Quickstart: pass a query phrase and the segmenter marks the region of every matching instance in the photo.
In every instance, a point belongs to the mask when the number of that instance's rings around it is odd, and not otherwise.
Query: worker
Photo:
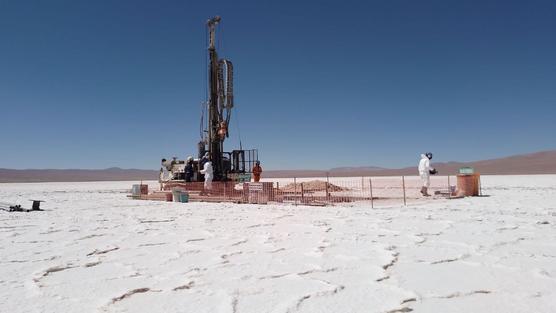
[[[257,160],[255,165],[252,170],[254,178],[254,182],[259,182],[260,180],[261,175],[262,171],[262,167],[260,166],[260,162],[261,161]]]
[[[209,157],[209,152],[206,152],[200,159],[198,165],[200,170],[202,170],[204,168],[204,164],[208,161]],[[200,174],[198,178],[198,181],[204,181],[204,176],[202,173],[202,171],[200,171]]]
[[[430,175],[433,175],[437,173],[437,170],[430,166],[430,160],[431,160],[433,156],[431,152],[428,152],[424,154],[421,154],[421,160],[420,160],[418,168],[419,174],[423,183],[423,185],[421,189],[421,194],[424,196],[430,196],[430,194],[428,194],[428,189],[430,185]]]
[[[205,191],[209,191],[212,189],[213,171],[212,163],[210,158],[209,156],[207,160],[204,164],[203,168],[200,172],[202,173],[200,174],[204,174],[204,187]]]
[[[170,161],[168,161],[164,158],[161,160],[160,181],[167,181],[171,179],[172,178],[172,174],[171,172],[172,166]]]
[[[185,174],[185,181],[187,182],[191,182],[194,174],[193,163],[193,158],[190,156],[189,155],[186,161],[186,165],[184,170]]]

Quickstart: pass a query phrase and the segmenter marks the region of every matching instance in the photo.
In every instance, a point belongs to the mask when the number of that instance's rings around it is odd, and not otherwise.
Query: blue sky
[[[436,161],[475,160],[556,148],[556,1],[119,1],[2,1],[0,7],[0,168],[158,168],[160,157],[194,155],[199,135],[200,102],[206,98],[206,19],[216,14],[222,16],[220,54],[235,63],[235,105],[226,149],[237,147],[240,136],[244,148],[258,148],[262,164],[266,169],[311,169],[368,165],[396,167],[416,164],[421,152],[434,151]]]

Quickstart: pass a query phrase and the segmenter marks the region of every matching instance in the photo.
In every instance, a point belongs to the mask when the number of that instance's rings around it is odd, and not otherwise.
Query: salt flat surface
[[[339,312],[519,312],[556,312],[556,175],[537,176],[483,176],[484,193],[491,197],[431,201],[425,204],[377,208],[361,207],[319,207],[191,203],[185,204],[131,200],[124,197],[132,182],[0,184],[0,201],[28,204],[27,199],[44,199],[45,212],[17,213],[0,212],[0,312]]]

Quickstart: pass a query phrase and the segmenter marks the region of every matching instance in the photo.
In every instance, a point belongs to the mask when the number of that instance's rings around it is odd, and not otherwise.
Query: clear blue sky
[[[160,157],[195,155],[199,132],[200,104],[206,93],[206,49],[205,20],[217,14],[222,16],[220,54],[235,63],[236,109],[232,115],[231,139],[225,143],[228,151],[237,146],[240,132],[244,148],[257,147],[265,169],[322,168],[371,165],[389,167],[413,165],[423,151],[435,152],[435,161],[474,160],[556,148],[556,1],[210,1],[34,1],[0,0],[0,168],[101,168],[112,167],[158,169]]]

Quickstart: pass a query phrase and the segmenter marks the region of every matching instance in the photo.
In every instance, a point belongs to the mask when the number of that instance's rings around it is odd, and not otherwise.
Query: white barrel
[[[133,184],[135,185],[132,185],[132,196],[140,196],[141,192],[141,185],[137,184]]]

